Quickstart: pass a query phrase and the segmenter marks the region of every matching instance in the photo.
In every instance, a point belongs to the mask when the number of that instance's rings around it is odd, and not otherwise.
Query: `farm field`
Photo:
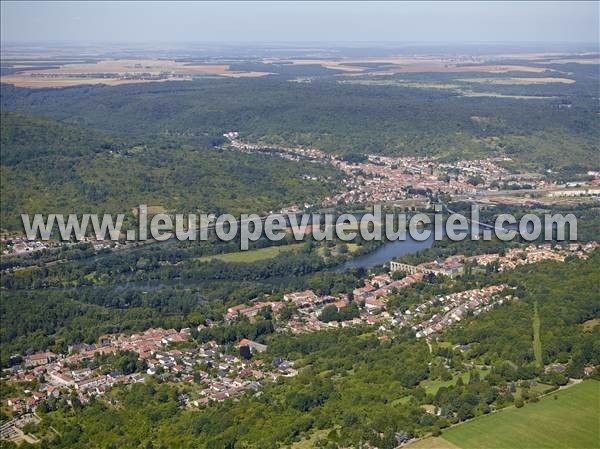
[[[580,384],[547,396],[536,403],[526,404],[522,409],[512,408],[486,416],[449,429],[443,432],[442,438],[463,449],[485,448],[506,449],[537,449],[562,447],[591,449],[599,447],[600,437],[600,382],[588,379]],[[434,445],[422,447],[437,447]]]
[[[37,88],[74,86],[92,84],[98,84],[115,85],[167,81],[175,81],[190,80],[195,76],[254,77],[269,75],[267,72],[241,71],[230,70],[229,64],[187,64],[172,60],[150,59],[107,59],[88,63],[61,64],[57,67],[39,70],[34,68],[0,78],[2,82],[20,87]],[[148,78],[149,74],[155,76],[163,74],[160,79]]]
[[[528,78],[508,77],[506,78],[469,78],[459,79],[459,81],[470,83],[490,84],[507,85],[519,85],[542,84],[554,83],[569,84],[575,83],[576,81],[568,78],[550,77],[532,77]]]
[[[14,54],[11,59],[10,66],[21,70],[14,73],[3,74],[1,82],[27,88],[55,88],[93,84],[116,85],[176,80],[181,81],[205,76],[210,77],[249,78],[262,77],[278,73],[278,68],[281,64],[300,67],[304,66],[336,71],[339,76],[352,77],[365,75],[374,76],[386,76],[402,74],[429,73],[474,73],[499,74],[516,72],[525,73],[535,73],[554,72],[552,68],[529,65],[526,61],[519,65],[493,63],[485,58],[478,58],[476,65],[464,65],[462,58],[434,57],[403,57],[322,59],[288,58],[262,58],[259,70],[236,70],[227,60],[216,63],[208,59],[204,61],[188,62],[163,58],[107,58],[103,56],[89,61],[65,61],[59,56],[54,60],[46,55]],[[514,77],[498,81],[498,84],[517,84],[574,83],[575,80],[557,77],[547,76],[534,79]],[[483,78],[479,83],[496,84],[495,78]],[[417,85],[412,87],[426,87]]]
[[[531,95],[514,95],[491,91],[487,92],[473,91],[467,88],[467,85],[446,83],[442,82],[418,82],[390,79],[376,80],[350,79],[348,80],[341,80],[337,83],[344,84],[350,84],[370,86],[396,86],[420,89],[438,89],[451,91],[459,95],[467,97],[488,97],[518,99],[525,100],[532,99],[534,100],[555,98],[551,96]],[[495,85],[517,85],[540,84],[549,83],[550,81],[513,82],[510,80],[521,80],[516,78],[500,79],[499,81],[504,80],[508,82],[495,82],[473,81],[473,83],[484,85],[484,84]],[[537,78],[543,80],[554,79],[559,80],[561,78]],[[456,80],[456,81],[467,82],[472,82],[467,79]],[[567,82],[561,82],[564,84],[570,84]],[[472,80],[479,80],[476,77]],[[526,81],[526,78],[521,79]]]
[[[198,260],[202,262],[207,262],[211,260],[219,260],[225,262],[236,262],[249,263],[273,258],[284,252],[299,250],[303,245],[303,243],[281,246],[275,246],[246,251],[242,251],[201,257]]]

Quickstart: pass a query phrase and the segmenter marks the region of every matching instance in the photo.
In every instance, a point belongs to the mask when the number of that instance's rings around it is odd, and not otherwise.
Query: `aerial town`
[[[194,386],[194,394],[180,397],[181,407],[197,407],[240,395],[247,391],[256,392],[266,382],[275,380],[281,376],[295,376],[293,362],[277,359],[268,363],[259,359],[252,359],[253,354],[264,352],[268,346],[245,339],[240,340],[236,346],[238,353],[210,341],[204,344],[194,344],[189,327],[180,330],[152,328],[141,333],[129,335],[113,334],[102,335],[97,343],[89,345],[82,344],[69,347],[69,354],[57,354],[50,351],[43,351],[24,356],[21,363],[3,373],[3,379],[20,384],[32,385],[31,389],[25,389],[25,396],[9,397],[5,404],[19,417],[3,424],[2,438],[11,439],[23,437],[21,429],[33,419],[38,419],[31,413],[46,402],[62,398],[70,402],[77,400],[84,405],[93,397],[102,397],[110,387],[145,382],[148,376],[154,376],[168,382],[184,382]],[[115,360],[124,356],[135,363],[123,369]]]
[[[369,154],[362,162],[349,162],[338,156],[327,154],[314,148],[286,147],[249,143],[239,140],[239,132],[230,132],[223,135],[229,142],[229,148],[239,151],[271,154],[292,160],[306,159],[316,163],[331,164],[345,174],[341,191],[326,199],[322,205],[392,203],[399,207],[411,210],[431,207],[431,195],[449,194],[454,200],[467,200],[484,205],[504,204],[529,206],[567,198],[596,197],[600,196],[600,172],[588,171],[589,181],[580,181],[561,184],[548,180],[536,173],[512,173],[501,165],[511,162],[509,157],[490,158],[479,160],[462,160],[452,163],[444,162],[432,157],[407,157],[397,158]],[[299,210],[296,205],[288,210]]]
[[[255,395],[266,382],[296,375],[293,362],[276,358],[272,360],[262,357],[268,346],[245,338],[233,345],[218,345],[214,340],[199,344],[192,335],[217,322],[209,322],[194,329],[184,328],[180,330],[152,328],[138,334],[103,334],[95,344],[70,345],[68,353],[61,354],[45,351],[14,357],[21,361],[3,372],[3,380],[32,386],[24,390],[25,395],[7,398],[6,404],[18,417],[2,425],[2,438],[26,438],[21,429],[28,423],[37,419],[33,412],[47,401],[62,398],[86,403],[93,397],[102,397],[110,387],[145,382],[149,375],[170,382],[183,382],[195,387],[192,394],[183,395],[180,399],[181,407],[200,407],[248,392]],[[463,273],[466,265],[485,267],[494,263],[498,271],[513,269],[519,265],[538,263],[545,260],[562,262],[568,257],[586,258],[598,245],[596,241],[584,245],[572,244],[563,246],[533,245],[509,249],[505,254],[486,254],[468,257],[458,255],[442,260],[414,265],[391,261],[388,272],[367,276],[363,286],[354,290],[351,295],[320,296],[310,290],[285,293],[282,300],[260,301],[230,307],[223,317],[224,326],[243,317],[251,321],[268,308],[278,319],[277,331],[297,334],[358,325],[375,326],[382,335],[395,328],[409,328],[420,338],[430,340],[447,328],[463,320],[467,315],[476,316],[513,299],[514,289],[505,283],[433,297],[418,305],[402,309],[388,310],[387,299],[409,285],[423,281],[426,276],[446,276],[451,278]],[[280,319],[284,308],[291,308],[291,316],[285,320]],[[339,313],[332,320],[325,319],[326,310]],[[129,359],[129,365],[118,362],[124,358]]]
[[[447,195],[454,201],[466,201],[483,206],[492,206],[500,204],[529,206],[589,200],[600,197],[600,172],[592,171],[588,172],[589,180],[558,184],[534,173],[513,174],[501,165],[511,160],[507,157],[478,160],[462,160],[452,163],[446,163],[430,157],[412,157],[396,158],[369,154],[363,162],[348,162],[337,156],[328,154],[316,149],[297,147],[292,148],[248,143],[240,140],[237,131],[224,134],[228,142],[227,148],[242,152],[271,154],[292,160],[308,160],[316,163],[333,165],[345,175],[336,194],[326,198],[319,204],[293,204],[272,212],[287,214],[300,212],[309,208],[329,207],[340,205],[364,205],[385,204],[406,210],[422,210],[432,208],[432,196]],[[5,235],[0,238],[2,254],[20,255],[77,244],[79,242],[32,241],[20,235]],[[124,240],[117,242],[96,240],[92,234],[82,240],[92,243],[95,250],[118,250],[133,244]],[[305,179],[313,179],[306,174]]]
[[[0,181],[0,449],[549,449],[600,448],[600,126],[600,1],[386,1],[220,2],[1,0]]]

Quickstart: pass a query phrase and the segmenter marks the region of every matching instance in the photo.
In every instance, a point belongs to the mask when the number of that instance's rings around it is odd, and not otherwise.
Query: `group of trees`
[[[324,322],[338,321],[339,322],[343,321],[347,321],[359,316],[360,311],[356,303],[353,303],[348,306],[339,309],[334,305],[329,305],[324,307],[320,315],[319,314],[319,319]]]
[[[600,360],[600,346],[594,342],[600,329],[584,330],[582,323],[597,318],[600,311],[600,302],[595,285],[598,279],[597,268],[593,265],[598,263],[599,254],[595,254],[587,261],[574,260],[561,264],[550,262],[524,266],[518,269],[500,274],[492,274],[487,277],[504,280],[510,284],[519,286],[517,293],[519,300],[513,301],[509,307],[502,307],[489,314],[481,315],[468,326],[451,328],[449,334],[453,341],[463,344],[477,342],[473,349],[475,355],[482,355],[487,361],[496,359],[509,360],[520,365],[534,363],[534,356],[531,332],[534,313],[534,301],[538,300],[541,323],[540,337],[544,364],[554,363],[561,354],[569,354],[570,366],[568,375],[580,377],[586,364],[596,365]]]

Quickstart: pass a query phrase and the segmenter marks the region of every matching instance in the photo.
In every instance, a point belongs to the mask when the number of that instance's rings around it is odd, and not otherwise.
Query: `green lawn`
[[[465,384],[469,382],[470,375],[468,371],[461,374],[453,376],[453,379],[447,381],[437,380],[430,380],[428,379],[423,381],[418,385],[424,388],[427,394],[435,395],[440,387],[448,387],[456,384],[460,376]],[[489,374],[490,370],[478,370],[481,379],[485,379],[485,377]]]
[[[588,380],[580,384],[546,396],[536,403],[529,403],[519,409],[513,407],[493,414],[481,417],[444,431],[442,437],[462,449],[484,448],[489,449],[520,449],[569,448],[596,449],[600,447],[600,381]]]
[[[291,251],[298,251],[305,243],[295,243],[297,244],[292,244],[280,246],[274,246],[252,250],[206,256],[197,259],[202,262],[207,262],[211,260],[220,260],[226,262],[240,262],[249,263],[273,258],[281,253]]]
[[[592,319],[587,321],[583,323],[583,326],[584,330],[589,331],[593,330],[595,326],[596,326],[600,325],[600,319],[596,318],[597,319]]]
[[[427,379],[420,382],[419,386],[424,388],[427,394],[435,395],[440,387],[448,387],[456,384],[460,376],[465,384],[469,382],[470,375],[468,371],[463,373],[454,375],[452,379],[447,381],[437,380],[431,380]],[[402,404],[406,403],[410,400],[411,396],[404,396],[393,401],[392,400],[392,405]],[[485,379],[485,377],[491,372],[488,370],[483,370],[479,369],[478,371],[481,379]]]
[[[529,392],[534,392],[540,395],[544,394],[549,390],[553,388],[553,386],[548,384],[541,383],[537,383],[536,385],[529,388]],[[518,387],[516,392],[515,397],[521,397],[522,388]]]

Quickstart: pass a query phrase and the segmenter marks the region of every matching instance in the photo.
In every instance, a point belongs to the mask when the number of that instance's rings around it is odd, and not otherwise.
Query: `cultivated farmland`
[[[491,449],[519,449],[568,448],[583,448],[587,449],[598,448],[600,444],[600,381],[588,380],[582,383],[547,396],[536,403],[530,403],[519,409],[513,408],[479,418],[449,429],[443,432],[442,437],[462,449],[486,448]]]

